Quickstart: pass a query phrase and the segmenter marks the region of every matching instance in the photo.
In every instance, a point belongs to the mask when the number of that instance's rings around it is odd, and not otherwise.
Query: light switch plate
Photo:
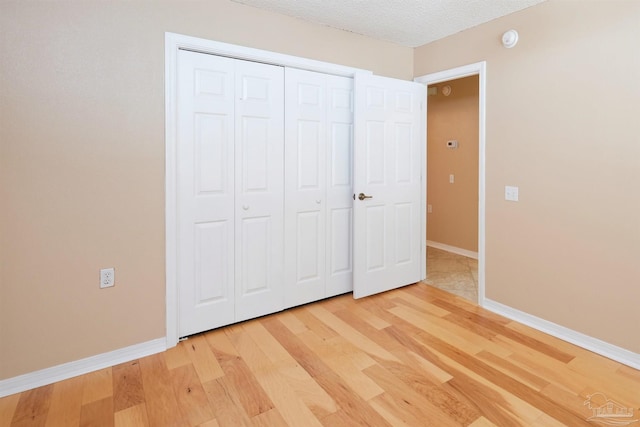
[[[510,201],[516,201],[516,203],[519,199],[519,188],[514,186],[505,186],[505,200]]]

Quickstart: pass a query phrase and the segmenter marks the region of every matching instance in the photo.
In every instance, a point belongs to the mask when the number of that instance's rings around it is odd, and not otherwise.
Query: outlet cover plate
[[[100,270],[100,288],[114,287],[115,283],[115,269],[113,268],[106,268]]]

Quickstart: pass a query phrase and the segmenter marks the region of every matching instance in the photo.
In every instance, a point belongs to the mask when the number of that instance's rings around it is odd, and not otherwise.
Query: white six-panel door
[[[178,258],[179,336],[184,336],[282,309],[283,219],[283,68],[186,51],[179,51],[178,70],[178,122],[177,156],[179,239]]]
[[[354,297],[358,298],[417,282],[421,279],[422,266],[425,261],[420,244],[425,217],[422,211],[421,183],[423,155],[425,114],[421,106],[426,98],[425,86],[417,83],[369,75],[358,75],[355,80],[356,94],[354,189]]]
[[[285,308],[351,291],[352,287],[352,260],[351,253],[352,231],[352,161],[353,79],[297,69],[286,69],[285,90]]]

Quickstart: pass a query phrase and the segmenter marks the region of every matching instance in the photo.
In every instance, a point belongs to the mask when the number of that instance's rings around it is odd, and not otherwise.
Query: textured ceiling
[[[239,3],[295,17],[312,22],[356,33],[410,47],[417,47],[469,28],[542,2],[543,0],[232,0]]]

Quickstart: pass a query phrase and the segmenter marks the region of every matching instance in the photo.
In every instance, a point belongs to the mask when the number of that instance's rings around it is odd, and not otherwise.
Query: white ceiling
[[[233,1],[258,8],[291,16],[315,23],[321,24],[409,47],[417,47],[494,19],[540,3],[545,0],[233,0]]]

